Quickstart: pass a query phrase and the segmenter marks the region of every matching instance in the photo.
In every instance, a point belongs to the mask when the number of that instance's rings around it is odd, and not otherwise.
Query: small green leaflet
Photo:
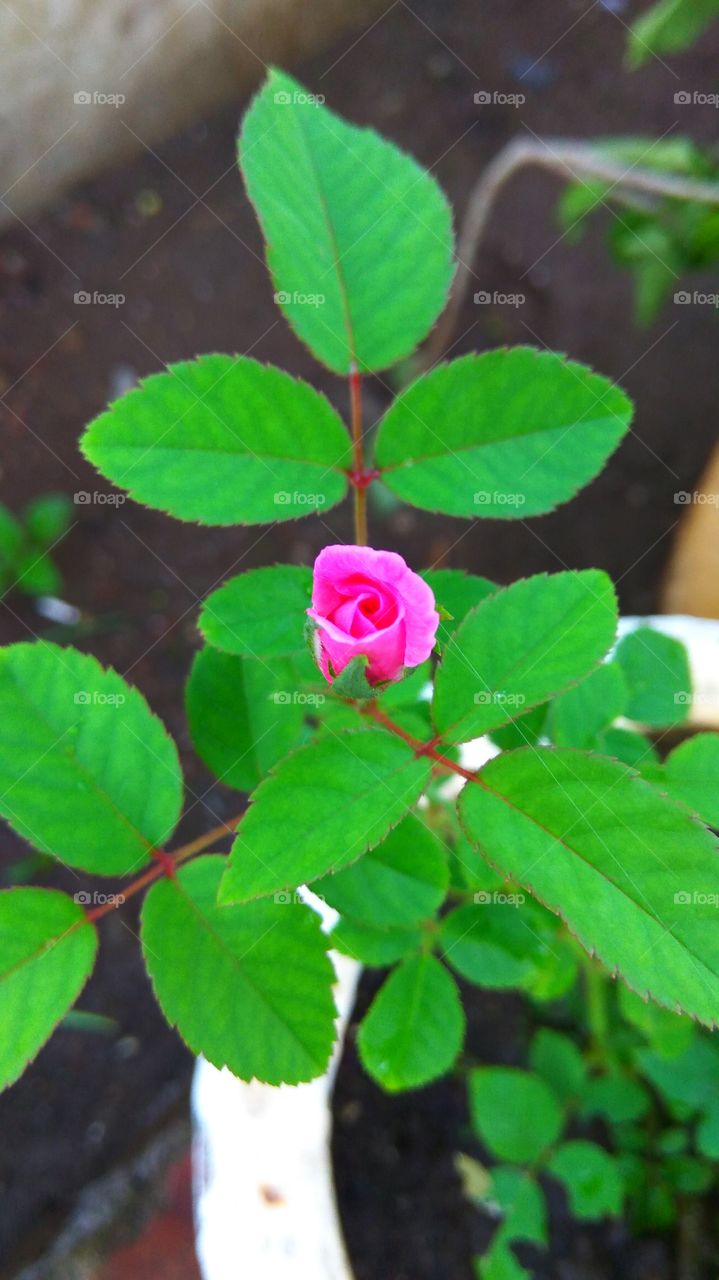
[[[497,585],[484,577],[450,569],[426,570],[421,575],[433,591],[438,608],[452,616],[441,619],[437,633],[437,643],[440,648],[444,647],[452,633],[456,631],[468,613],[484,599],[498,590]]]
[[[521,884],[562,917],[585,948],[596,955],[610,971],[619,973],[631,988],[671,1010],[688,1012],[711,1027],[719,1022],[719,938],[716,927],[718,842],[682,808],[616,762],[566,749],[533,748],[502,755],[485,766],[477,776],[480,784],[468,783],[459,796],[459,814],[468,835],[492,864]]]
[[[459,743],[493,730],[561,692],[591,672],[610,647],[616,631],[617,609],[614,589],[607,575],[598,570],[539,575],[517,582],[483,601],[469,613],[449,642],[436,675],[433,718],[437,729],[447,741]]]
[[[435,180],[410,157],[368,129],[355,128],[331,112],[289,76],[273,69],[245,118],[239,142],[240,166],[267,243],[267,259],[277,292],[275,296],[293,330],[315,356],[336,373],[348,374],[354,361],[360,371],[385,369],[411,353],[426,336],[445,304],[452,275],[453,242],[450,207]]]
[[[546,1206],[542,1189],[531,1172],[511,1166],[500,1166],[492,1169],[490,1190],[483,1198],[492,1208],[499,1207],[503,1220],[492,1238],[490,1249],[478,1262],[477,1276],[484,1280],[529,1280],[530,1274],[517,1260],[510,1246],[516,1242],[530,1242],[537,1245],[546,1245],[548,1239]]]
[[[627,690],[621,667],[615,663],[603,663],[584,680],[553,701],[548,711],[545,732],[556,745],[586,749],[597,746],[597,737],[623,713],[627,697]]]
[[[621,1212],[624,1194],[623,1182],[618,1164],[609,1154],[595,1143],[582,1140],[574,1140],[562,1144],[553,1154],[547,1165],[548,1171],[561,1181],[567,1193],[572,1213],[578,1218],[586,1220],[596,1220],[606,1216],[618,1216]]]
[[[360,923],[354,919],[342,918],[337,923],[331,933],[332,948],[367,966],[383,968],[394,964],[410,952],[419,950],[422,942],[422,934],[419,927],[383,929],[374,927],[364,922]]]
[[[315,883],[312,888],[342,915],[378,928],[406,928],[433,915],[444,899],[447,890],[449,875],[446,855],[439,841],[416,815],[410,813],[378,846],[352,865]]]
[[[666,786],[672,796],[682,801],[705,822],[715,828],[719,828],[719,733],[698,733],[684,742],[670,753],[666,760],[660,785]]]
[[[2,1029],[0,1040],[0,1089],[14,1082],[33,1059],[79,995],[93,968],[97,946],[97,931],[87,920],[81,906],[60,892],[32,887],[0,892],[0,1022]]]
[[[298,691],[295,671],[289,659],[245,659],[207,647],[195,656],[186,691],[186,705],[191,738],[200,757],[223,783],[243,791],[251,791],[266,775],[275,763],[300,743],[305,714],[312,706],[308,696]]]
[[[518,910],[511,905],[494,904],[490,893],[478,893],[479,904],[459,906],[445,916],[440,923],[438,942],[444,959],[465,979],[483,987],[501,989],[522,987],[532,978],[538,967],[537,948],[541,943],[531,926],[524,923]]]
[[[543,1027],[537,1031],[533,1038],[530,1050],[530,1066],[545,1082],[563,1103],[577,1099],[583,1092],[586,1076],[586,1068],[581,1052],[568,1035]]]
[[[671,55],[687,49],[715,19],[719,18],[719,0],[655,0],[654,4],[640,14],[630,28],[627,55],[629,67],[635,69],[653,58],[663,61],[660,55]]]
[[[201,632],[210,645],[231,654],[256,658],[282,657],[301,651],[305,645],[304,632],[305,612],[311,601],[312,570],[303,566],[275,565],[251,570],[231,579],[204,600],[198,623]]]
[[[383,482],[400,498],[420,508],[456,516],[523,519],[550,511],[570,498],[599,473],[629,427],[633,405],[619,388],[587,368],[558,355],[525,346],[466,356],[431,370],[396,398],[379,427],[374,464],[381,470]]]
[[[343,499],[348,483],[343,469],[352,464],[349,434],[327,400],[306,383],[246,357],[212,354],[175,365],[142,381],[90,424],[81,442],[82,451],[104,476],[142,503],[181,519],[211,525],[270,523],[325,511]]]
[[[332,870],[341,870],[379,843],[414,804],[428,782],[431,769],[426,759],[418,758],[403,741],[383,731],[361,729],[322,737],[285,758],[255,792],[252,802],[241,823],[220,892],[220,903],[244,902],[316,879]]]
[[[535,1161],[560,1135],[563,1124],[562,1110],[554,1094],[539,1076],[516,1068],[482,1067],[471,1070],[469,1077],[469,1097],[471,1120],[476,1133],[495,1156],[520,1163]]]
[[[78,868],[105,875],[127,875],[147,861],[153,849],[162,846],[178,822],[182,800],[182,779],[176,747],[159,719],[150,710],[141,694],[111,669],[104,669],[92,656],[45,642],[23,643],[0,650],[0,813],[32,846]]]
[[[664,727],[685,720],[689,714],[692,698],[692,684],[686,651],[681,642],[652,628],[640,627],[623,637],[616,648],[615,661],[622,668],[629,694],[626,704],[626,715],[633,720],[655,727]]]
[[[334,1038],[333,968],[327,954],[318,916],[301,903],[264,901],[221,909],[216,906],[217,891],[225,859],[209,854],[180,869],[175,880],[160,880],[147,894],[142,913],[142,943],[146,963],[161,1009],[195,1054],[202,1054],[217,1067],[226,1066],[243,1080],[257,1079],[270,1084],[295,1084],[313,1079],[326,1069]]]
[[[393,971],[380,990],[360,1025],[358,1043],[361,1060],[368,1073],[388,1092],[397,1092],[425,1085],[450,1069],[461,1048],[464,1032],[464,1016],[458,990],[450,974],[435,957],[425,954],[410,957]]]

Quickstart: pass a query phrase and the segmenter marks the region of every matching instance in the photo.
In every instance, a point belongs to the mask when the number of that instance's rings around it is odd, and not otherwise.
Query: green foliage
[[[503,1160],[532,1163],[557,1141],[563,1125],[562,1110],[554,1094],[539,1076],[516,1068],[498,1067],[480,1067],[471,1071],[469,1077],[469,1098],[472,1123],[476,1133],[493,1154]]]
[[[333,1042],[335,1009],[331,991],[334,975],[315,912],[294,901],[264,901],[220,909],[215,905],[224,859],[209,854],[180,869],[175,879],[159,881],[147,894],[142,913],[142,950],[160,1004],[169,1022],[176,1026],[190,1047],[218,1067],[228,1066],[240,1079],[293,1084],[312,1079],[326,1068]]]
[[[520,907],[516,907],[512,899],[518,897],[505,889],[495,904],[492,893],[482,892],[475,895],[476,904],[457,907],[442,919],[439,932],[439,943],[444,959],[466,980],[487,988],[530,988],[542,969],[546,953],[546,944],[535,928],[535,921],[527,923]]]
[[[488,596],[494,594],[498,588],[495,584],[483,577],[452,569],[426,570],[422,575],[434,593],[438,608],[444,612],[437,633],[437,646],[442,649],[470,611]]]
[[[204,600],[198,624],[208,644],[226,652],[244,657],[263,658],[282,657],[301,651],[305,645],[304,634],[305,609],[310,605],[312,571],[302,566],[277,565],[251,570],[231,579]]]
[[[338,871],[378,844],[414,803],[426,785],[430,770],[426,760],[416,758],[406,743],[382,731],[367,729],[322,738],[289,755],[254,793],[251,806],[241,822],[220,893],[221,903],[242,902],[316,879],[330,871]]]
[[[580,683],[555,700],[550,706],[546,723],[546,733],[557,746],[572,747],[587,749],[595,745],[598,738],[624,710],[627,697],[627,689],[621,667],[615,663],[604,663]]]
[[[692,686],[686,650],[680,642],[669,636],[647,627],[640,627],[623,637],[616,649],[615,660],[622,670],[629,692],[626,704],[626,715],[632,719],[652,727],[664,727],[683,721],[690,712]]]
[[[419,926],[404,928],[382,928],[348,918],[341,918],[331,932],[332,944],[335,949],[367,966],[383,968],[394,964],[406,955],[419,949],[422,941],[422,934]]]
[[[681,275],[715,265],[719,259],[719,167],[713,150],[699,148],[690,138],[676,135],[671,138],[625,137],[594,140],[598,160],[616,165],[624,176],[643,170],[674,178],[717,183],[717,200],[697,201],[679,193],[640,200],[628,198],[623,181],[587,179],[566,186],[557,207],[561,226],[575,243],[581,237],[585,219],[597,210],[620,210],[608,220],[607,242],[613,258],[632,273],[634,285],[636,321],[642,328],[650,324],[673,293],[677,303],[692,303],[692,292],[677,289]],[[715,12],[719,12],[718,0],[669,0],[668,5],[658,5],[656,10],[700,11],[702,4],[708,2]],[[681,90],[677,95],[680,111],[692,100],[692,94]],[[647,51],[647,45],[636,42],[636,49]]]
[[[584,1092],[586,1081],[586,1067],[581,1051],[567,1036],[543,1026],[536,1034],[532,1042],[530,1053],[530,1065],[535,1073],[541,1077],[564,1104],[575,1099]]]
[[[111,669],[103,669],[96,659],[69,648],[40,642],[19,644],[0,650],[0,812],[17,832],[38,849],[78,868],[106,875],[123,875],[139,868],[173,831],[179,816],[182,798],[182,780],[176,748],[159,719],[151,713],[143,697]]]
[[[448,884],[447,860],[441,844],[415,814],[409,814],[380,844],[351,866],[316,882],[312,887],[345,917],[381,928],[406,928],[431,916],[444,900]]]
[[[29,595],[55,594],[62,588],[62,580],[50,553],[53,547],[64,535],[71,523],[72,507],[70,499],[64,494],[48,494],[37,497],[28,504],[18,519],[0,503],[0,596],[15,588]]]
[[[529,1173],[511,1166],[499,1166],[492,1170],[490,1186],[483,1200],[494,1214],[499,1211],[502,1220],[494,1236],[488,1253],[478,1261],[477,1273],[481,1280],[524,1280],[529,1274],[517,1260],[510,1246],[517,1241],[543,1246],[548,1239],[546,1206],[541,1188]]]
[[[87,920],[82,907],[62,893],[33,887],[14,889],[0,893],[0,1022],[2,1026],[0,1041],[0,1090],[14,1082],[37,1053],[78,996],[93,968],[97,944],[96,930]]]
[[[208,355],[169,367],[166,372],[151,375],[92,422],[82,438],[82,451],[101,473],[142,503],[184,520],[213,525],[268,523],[326,511],[344,497],[348,483],[343,470],[351,461],[350,441],[344,426],[326,399],[310,386],[274,368],[242,356]]]
[[[585,1140],[575,1140],[561,1144],[551,1157],[546,1168],[565,1186],[573,1214],[580,1219],[596,1220],[608,1215],[617,1216],[621,1213],[623,1197],[623,1182],[618,1166],[609,1154],[596,1144]]]
[[[610,580],[601,571],[588,571],[540,575],[520,581],[486,599],[468,615],[447,646],[436,677],[433,717],[436,728],[449,742],[461,742],[497,728],[571,686],[592,670],[606,653],[614,637],[617,620],[616,600]]]
[[[480,785],[467,784],[459,798],[460,815],[468,835],[491,862],[560,914],[585,948],[598,955],[609,971],[618,972],[635,991],[647,992],[664,1007],[689,1012],[712,1027],[719,1008],[719,942],[716,931],[716,840],[681,809],[616,762],[563,749],[522,749],[491,760],[479,773]]]
[[[195,656],[186,691],[186,706],[191,737],[198,754],[219,779],[227,785],[243,791],[251,791],[280,759],[300,743],[306,711],[314,705],[306,699],[324,695],[305,695],[298,692],[296,671],[290,659],[245,659],[207,647]]]
[[[673,750],[666,759],[661,781],[673,796],[682,801],[708,825],[719,829],[719,733],[700,733],[688,739]]]
[[[524,518],[546,512],[569,499],[599,472],[627,430],[632,416],[631,403],[616,386],[579,364],[552,353],[521,347],[462,357],[429,372],[397,397],[379,427],[375,458],[385,484],[402,499],[427,510],[468,517]]]
[[[348,373],[354,362],[361,371],[387,368],[410,354],[425,337],[445,304],[452,273],[451,211],[438,185],[414,160],[370,130],[353,127],[320,104],[290,77],[273,69],[246,116],[238,145],[241,169],[267,243],[267,259],[277,293],[276,298],[292,328],[318,359],[337,373]]]
[[[629,32],[627,59],[630,67],[634,69],[652,59],[681,52],[688,48],[719,15],[719,0],[657,0],[634,21]]]
[[[435,957],[424,954],[407,958],[393,971],[380,990],[360,1025],[358,1043],[361,1060],[368,1073],[388,1092],[417,1088],[428,1083],[450,1069],[461,1048],[464,1032],[464,1016],[458,991],[452,977]]]

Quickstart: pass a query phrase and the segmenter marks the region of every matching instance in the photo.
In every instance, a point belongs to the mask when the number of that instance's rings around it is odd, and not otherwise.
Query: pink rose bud
[[[439,620],[432,591],[422,578],[411,570],[399,553],[358,546],[334,545],[324,548],[317,557],[314,567],[312,607],[306,611],[316,624],[316,654],[322,673],[330,683],[357,655],[365,655],[370,661],[365,675],[372,685],[401,679],[405,669],[417,666],[428,658],[433,648]]]

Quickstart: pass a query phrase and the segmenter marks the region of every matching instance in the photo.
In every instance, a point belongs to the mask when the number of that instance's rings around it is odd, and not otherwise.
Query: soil
[[[238,798],[213,782],[191,753],[180,694],[198,639],[195,624],[198,601],[233,572],[276,560],[309,562],[322,544],[351,538],[350,508],[270,528],[212,530],[181,524],[130,503],[118,507],[95,499],[108,491],[77,453],[77,438],[84,424],[135,377],[212,349],[247,352],[309,378],[345,411],[346,387],[317,368],[275,311],[255,221],[233,163],[239,101],[230,110],[83,188],[29,228],[19,224],[0,241],[0,379],[3,450],[0,462],[0,497],[14,509],[48,489],[90,493],[55,555],[65,577],[65,598],[82,612],[78,628],[51,625],[17,594],[0,604],[0,643],[48,635],[90,650],[137,684],[177,738],[186,768],[189,812],[180,835],[192,836],[237,811]],[[632,613],[652,610],[677,516],[674,491],[693,487],[714,442],[718,382],[715,320],[708,307],[668,305],[649,332],[632,326],[629,279],[609,262],[598,225],[577,248],[560,238],[553,215],[557,181],[532,172],[505,191],[475,265],[478,289],[527,295],[522,307],[466,305],[452,354],[508,342],[529,342],[565,351],[620,380],[637,402],[636,427],[602,476],[576,502],[541,520],[469,524],[399,509],[372,512],[374,543],[394,546],[414,564],[441,563],[480,572],[503,582],[536,571],[598,564],[618,581],[622,608]],[[476,175],[510,138],[529,129],[542,136],[688,132],[701,141],[715,136],[711,107],[675,107],[676,87],[708,88],[719,47],[716,32],[669,69],[657,59],[631,76],[620,67],[631,8],[619,0],[541,5],[531,0],[398,0],[362,39],[342,43],[297,73],[353,121],[372,124],[433,168],[461,214]],[[134,909],[104,920],[101,958],[80,1004],[115,1020],[111,1033],[61,1029],[20,1082],[0,1098],[0,1276],[8,1277],[44,1246],[71,1209],[81,1188],[138,1149],[186,1093],[193,1063],[155,1008],[138,954]],[[459,1199],[450,1160],[465,1119],[451,1083],[389,1101],[359,1078],[349,1049],[337,1092],[340,1197],[360,1280],[465,1279],[478,1225]],[[509,1002],[475,994],[471,999],[486,1044],[506,1046],[518,1015]],[[525,93],[524,107],[474,105],[478,89]],[[625,1276],[626,1253],[610,1258],[608,1238],[601,1259],[582,1276]],[[368,425],[390,397],[386,383],[376,378],[366,387]],[[76,304],[78,290],[124,294],[122,306]],[[372,1125],[344,1124],[348,1102],[372,1113]],[[25,851],[5,834],[1,865],[10,866]],[[74,879],[40,869],[38,880],[77,889]]]

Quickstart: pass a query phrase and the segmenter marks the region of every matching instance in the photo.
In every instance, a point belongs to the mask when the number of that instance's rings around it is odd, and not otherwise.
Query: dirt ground
[[[14,509],[44,490],[108,492],[80,457],[75,444],[84,424],[135,377],[205,350],[246,352],[306,376],[346,410],[346,386],[315,366],[274,308],[257,228],[234,163],[235,126],[245,104],[241,103],[80,190],[29,228],[19,224],[0,241],[0,497]],[[452,354],[510,341],[561,349],[618,379],[638,403],[634,430],[603,475],[575,502],[543,520],[466,523],[403,510],[372,513],[373,543],[397,548],[414,564],[442,563],[505,580],[541,570],[598,565],[614,575],[625,612],[651,610],[677,518],[674,491],[692,488],[716,438],[717,326],[710,308],[667,306],[649,332],[632,325],[629,280],[608,259],[598,225],[577,248],[562,239],[552,212],[559,184],[545,175],[528,172],[504,193],[475,266],[478,289],[526,294],[524,306],[465,306]],[[616,0],[551,4],[518,0],[396,0],[369,33],[298,68],[299,77],[357,123],[370,123],[432,167],[461,214],[475,177],[508,140],[529,130],[541,137],[688,132],[698,139],[714,139],[717,121],[711,107],[676,107],[677,88],[711,88],[719,45],[716,32],[669,67],[656,60],[632,76],[621,69],[627,22],[639,7]],[[83,1185],[127,1157],[172,1111],[187,1090],[192,1061],[156,1011],[138,954],[133,913],[104,920],[101,959],[80,1005],[115,1019],[113,1034],[61,1030],[22,1080],[0,1099],[0,1275],[8,1277],[54,1233]],[[308,563],[323,544],[351,537],[349,507],[296,523],[257,529],[209,530],[181,524],[129,502],[120,507],[94,502],[76,506],[76,520],[56,553],[66,581],[65,598],[83,612],[80,631],[54,629],[17,595],[0,605],[0,643],[50,634],[94,652],[139,685],[180,743],[187,772],[189,837],[236,811],[238,799],[214,783],[190,752],[180,693],[198,640],[194,624],[199,600],[230,574],[277,559]],[[343,1197],[351,1246],[366,1249],[359,1280],[465,1280],[473,1228],[456,1204],[451,1170],[430,1214],[428,1196],[416,1198],[418,1171],[427,1168],[449,1124],[461,1131],[459,1104],[444,1085],[399,1102],[382,1100],[347,1064],[338,1111],[354,1101],[380,1115],[398,1164],[372,1160],[372,1146],[337,1138],[348,1168]],[[374,1187],[376,1246],[368,1242],[367,1203],[360,1209],[352,1169]],[[526,94],[523,107],[474,105],[478,89]],[[482,996],[480,1014],[504,1036],[509,1015],[504,1004]],[[625,1277],[623,1248],[583,1276]],[[376,379],[367,388],[368,425],[389,397],[386,384]],[[119,307],[74,303],[78,290],[125,295]],[[6,834],[1,857],[11,864],[23,850]],[[390,1194],[405,1156],[411,1186]],[[429,1133],[424,1165],[418,1150]]]

